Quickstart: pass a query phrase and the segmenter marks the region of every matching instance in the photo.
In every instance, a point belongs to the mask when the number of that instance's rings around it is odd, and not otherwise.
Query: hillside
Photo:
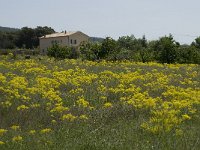
[[[90,36],[89,41],[94,42],[101,42],[105,39],[104,38],[96,37],[91,37]]]
[[[14,32],[19,30],[21,29],[16,28],[4,27],[0,26],[0,31],[5,32]]]

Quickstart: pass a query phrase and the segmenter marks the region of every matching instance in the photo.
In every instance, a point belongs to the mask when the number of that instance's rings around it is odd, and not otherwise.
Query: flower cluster
[[[127,110],[123,109],[127,107],[133,110],[141,116],[144,116],[143,121],[140,126],[143,130],[156,134],[166,132],[175,131],[177,135],[183,134],[180,126],[194,119],[199,110],[200,104],[200,69],[198,65],[165,64],[151,63],[146,64],[142,63],[126,62],[96,62],[73,60],[54,61],[48,58],[40,62],[36,59],[24,60],[18,59],[14,61],[10,61],[5,57],[1,57],[0,62],[0,110],[1,114],[6,114],[6,119],[0,116],[3,120],[4,124],[0,130],[0,145],[6,144],[3,137],[8,137],[12,135],[9,141],[16,142],[25,141],[24,135],[33,136],[44,136],[51,133],[55,130],[57,130],[59,125],[72,124],[78,122],[88,123],[95,122],[97,118],[101,118],[110,111],[111,113],[116,115],[112,118],[118,118],[114,111],[118,112]],[[130,113],[122,113],[127,115]]]

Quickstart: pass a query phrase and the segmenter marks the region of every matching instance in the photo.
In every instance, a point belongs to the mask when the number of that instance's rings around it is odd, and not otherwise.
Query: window
[[[74,44],[77,44],[77,40],[74,40]]]
[[[73,40],[71,38],[71,44],[73,44]]]

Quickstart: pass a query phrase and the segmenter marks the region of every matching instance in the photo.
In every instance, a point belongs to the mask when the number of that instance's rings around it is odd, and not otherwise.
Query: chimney
[[[65,29],[65,35],[67,33]]]

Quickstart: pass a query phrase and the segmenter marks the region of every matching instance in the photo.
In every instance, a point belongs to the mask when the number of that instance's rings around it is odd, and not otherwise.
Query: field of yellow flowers
[[[126,62],[96,62],[76,60],[62,60],[58,61],[47,57],[38,58],[34,58],[27,60],[20,58],[14,59],[10,56],[0,56],[0,149],[61,149],[168,149],[191,149],[195,150],[200,149],[200,65],[192,65],[170,64],[146,63]]]

